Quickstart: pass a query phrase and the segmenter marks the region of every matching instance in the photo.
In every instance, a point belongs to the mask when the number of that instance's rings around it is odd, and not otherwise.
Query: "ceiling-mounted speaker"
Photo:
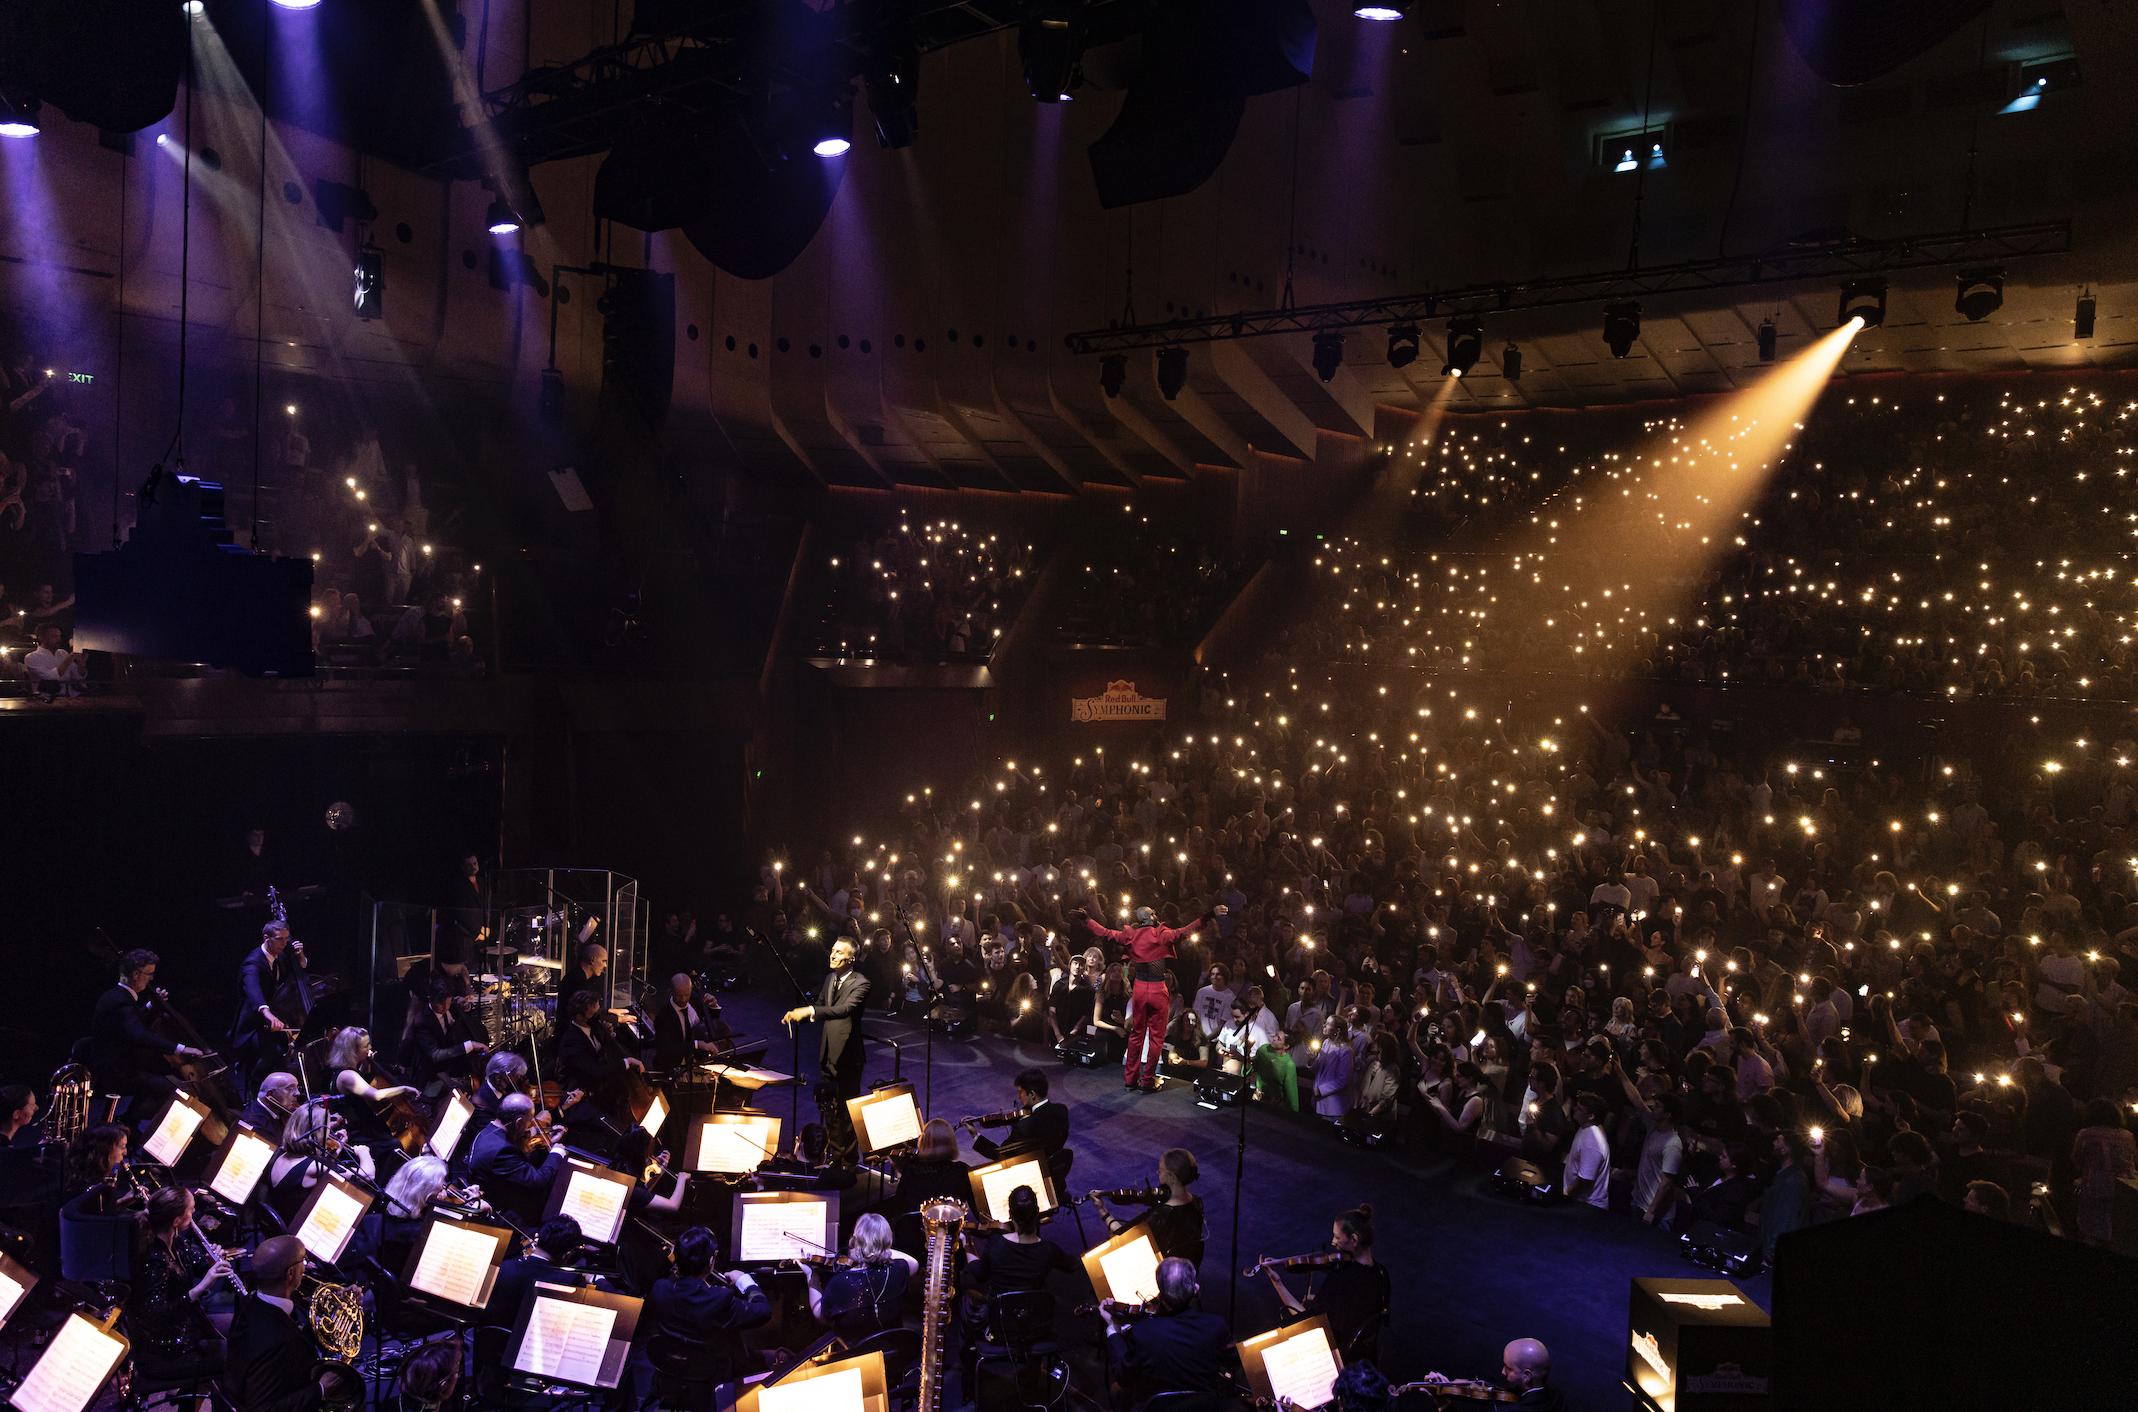
[[[838,193],[848,162],[820,160],[802,145],[800,155],[769,170],[761,158],[762,134],[753,135],[739,118],[730,114],[709,124],[702,154],[702,189],[713,197],[710,209],[680,226],[694,247],[719,268],[742,279],[763,279],[779,273],[794,261],[814,238]]]
[[[0,4],[0,35],[5,35],[3,58],[11,78],[74,120],[115,132],[136,132],[171,114],[189,50],[188,17],[178,4],[155,0],[10,0]]]

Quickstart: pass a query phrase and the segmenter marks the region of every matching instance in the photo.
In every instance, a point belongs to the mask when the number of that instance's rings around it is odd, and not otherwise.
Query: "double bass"
[[[227,1138],[243,1100],[227,1076],[230,1068],[218,1053],[211,1050],[190,1020],[170,1004],[167,990],[158,989],[142,996],[145,1023],[150,1032],[162,1039],[202,1051],[193,1057],[145,1051],[141,1057],[145,1071],[167,1073],[206,1104],[210,1111],[198,1132],[211,1144],[219,1145]]]

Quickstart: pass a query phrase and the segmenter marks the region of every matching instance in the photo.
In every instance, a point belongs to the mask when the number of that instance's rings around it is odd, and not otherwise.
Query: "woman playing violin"
[[[1202,1199],[1186,1190],[1200,1175],[1193,1153],[1176,1147],[1162,1154],[1157,1175],[1159,1197],[1144,1220],[1159,1258],[1180,1258],[1199,1266],[1205,1247],[1205,1223]],[[1137,1194],[1117,1192],[1110,1195],[1095,1190],[1089,1194],[1094,1203],[1108,1199],[1120,1202]],[[1117,1234],[1129,1224],[1109,1214],[1105,1215],[1110,1230]]]
[[[918,1270],[919,1262],[909,1255],[892,1248],[893,1233],[888,1220],[872,1211],[858,1218],[848,1244],[848,1265],[829,1272],[812,1263],[808,1268],[810,1310],[844,1338],[864,1337],[900,1325],[902,1299],[910,1277]]]
[[[628,1196],[628,1216],[649,1220],[677,1212],[684,1200],[688,1173],[671,1173],[668,1168],[669,1152],[655,1149],[656,1137],[642,1126],[633,1126],[617,1141],[615,1154],[609,1165],[638,1178]],[[665,1194],[656,1194],[664,1186],[668,1187]]]
[[[367,1181],[377,1180],[371,1154],[367,1149],[348,1147],[345,1128],[329,1111],[330,1100],[320,1097],[294,1108],[283,1130],[281,1150],[269,1168],[269,1187],[264,1200],[287,1225],[293,1222],[309,1190],[318,1184],[321,1171],[355,1164],[358,1173]]]
[[[1329,1322],[1331,1340],[1346,1361],[1377,1358],[1378,1333],[1390,1308],[1391,1281],[1387,1268],[1373,1259],[1372,1207],[1364,1203],[1333,1218],[1331,1244],[1342,1258],[1317,1291],[1303,1301],[1293,1295],[1273,1269],[1267,1273],[1283,1304],[1295,1313],[1324,1314]]]

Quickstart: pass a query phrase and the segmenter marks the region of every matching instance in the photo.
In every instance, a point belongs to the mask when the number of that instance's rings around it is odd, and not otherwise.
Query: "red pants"
[[[1169,995],[1164,982],[1137,980],[1133,985],[1127,1020],[1127,1042],[1124,1057],[1124,1080],[1127,1084],[1149,1086],[1156,1083],[1170,1011]]]

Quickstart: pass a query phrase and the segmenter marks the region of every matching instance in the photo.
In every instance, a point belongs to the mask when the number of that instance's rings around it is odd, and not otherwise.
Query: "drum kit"
[[[514,1046],[526,1041],[545,1042],[556,1032],[557,989],[564,963],[544,956],[520,953],[508,944],[482,948],[483,973],[469,975],[478,997],[475,1013],[495,1045]]]

